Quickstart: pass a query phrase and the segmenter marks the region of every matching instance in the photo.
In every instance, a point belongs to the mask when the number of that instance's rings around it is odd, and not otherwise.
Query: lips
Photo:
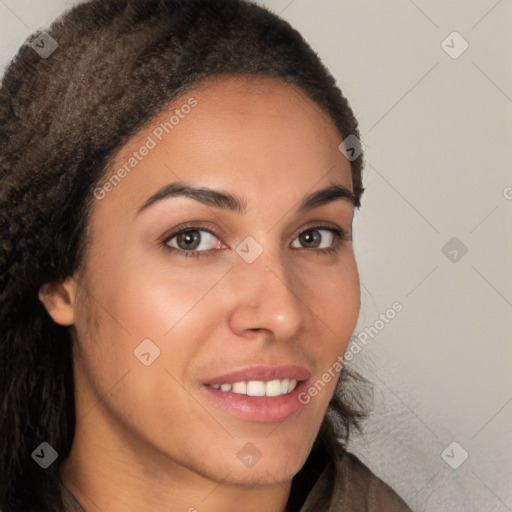
[[[306,368],[298,365],[287,364],[283,365],[267,366],[262,365],[248,367],[213,377],[204,382],[201,387],[203,393],[210,398],[215,405],[225,411],[241,419],[256,422],[279,422],[291,417],[298,413],[302,409],[303,403],[297,398],[308,385],[311,374]],[[246,390],[237,388],[246,386]],[[236,389],[231,389],[234,383]],[[287,389],[283,390],[286,383]],[[277,390],[277,384],[281,386]]]
[[[244,381],[268,381],[289,379],[290,380],[303,381],[311,378],[311,373],[304,367],[296,365],[280,365],[278,366],[252,366],[217,376],[207,380],[203,384],[209,386],[227,384],[231,384]]]

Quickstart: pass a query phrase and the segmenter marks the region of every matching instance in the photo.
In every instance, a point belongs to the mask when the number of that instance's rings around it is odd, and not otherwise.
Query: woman
[[[345,448],[349,432],[364,415],[357,389],[350,390],[349,383],[365,384],[343,370],[343,356],[356,324],[360,306],[358,273],[351,243],[351,223],[362,194],[362,158],[356,119],[330,74],[297,32],[270,12],[242,0],[115,0],[107,2],[94,0],[76,7],[21,49],[7,70],[1,88],[0,111],[2,253],[1,258],[1,440],[0,508],[4,511],[230,511],[409,511],[404,501]]]

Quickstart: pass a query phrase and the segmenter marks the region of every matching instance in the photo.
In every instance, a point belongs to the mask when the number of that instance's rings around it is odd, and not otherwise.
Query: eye
[[[214,249],[220,249],[222,245],[216,236],[211,232],[209,230],[196,228],[183,228],[165,241],[166,246],[172,249],[187,253],[196,252],[202,252]]]
[[[296,248],[300,248],[296,243],[297,240],[306,249],[321,250],[317,252],[330,252],[336,250],[341,240],[347,238],[341,230],[334,228],[323,226],[319,226],[311,228],[304,231],[296,238],[292,244],[292,247]]]

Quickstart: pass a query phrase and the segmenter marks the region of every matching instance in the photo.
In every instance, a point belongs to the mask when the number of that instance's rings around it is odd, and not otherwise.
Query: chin
[[[242,486],[273,486],[285,483],[291,481],[300,468],[293,471],[288,470],[284,471],[273,471],[272,468],[265,467],[257,471],[253,468],[249,470],[233,472],[228,478],[222,480],[223,484],[226,484]]]
[[[295,458],[288,457],[284,459],[277,459],[269,460],[270,455],[262,455],[260,459],[255,462],[250,463],[246,466],[237,460],[235,464],[230,464],[221,477],[222,480],[226,474],[230,475],[222,481],[226,484],[254,486],[270,486],[291,481],[303,466],[307,457],[307,455],[299,460],[295,454]],[[216,470],[218,473],[218,465]]]

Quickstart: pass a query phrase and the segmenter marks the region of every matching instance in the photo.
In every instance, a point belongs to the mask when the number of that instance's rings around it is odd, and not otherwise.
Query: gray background
[[[510,0],[451,1],[262,0],[258,2],[279,13],[301,32],[333,72],[358,117],[367,158],[363,205],[355,220],[355,246],[362,286],[362,310],[356,334],[374,326],[373,334],[351,363],[375,384],[374,410],[363,436],[354,437],[349,447],[375,472],[395,488],[416,511],[512,511],[512,171],[512,67],[512,4]],[[40,29],[77,1],[51,0],[0,0],[0,73],[29,34]],[[380,329],[376,322],[396,300],[404,309]],[[468,458],[454,470],[454,466],[467,451]]]

